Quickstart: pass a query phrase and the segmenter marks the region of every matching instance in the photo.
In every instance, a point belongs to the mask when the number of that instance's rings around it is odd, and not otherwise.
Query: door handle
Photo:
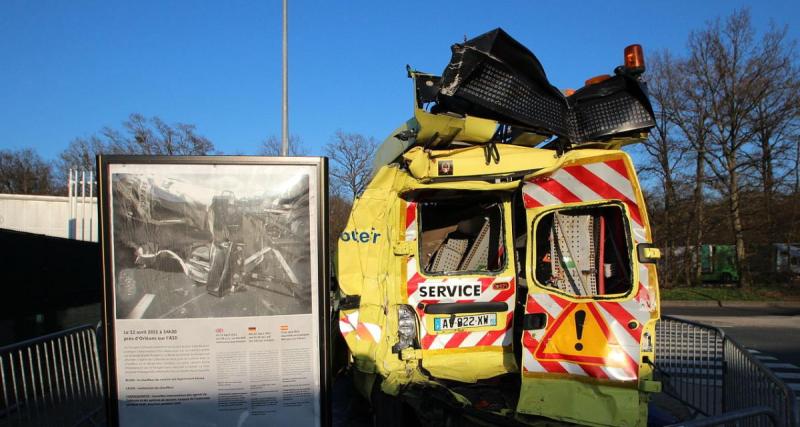
[[[534,313],[530,314],[526,314],[523,316],[522,329],[525,330],[534,330],[545,329],[547,322],[547,317],[545,313]]]

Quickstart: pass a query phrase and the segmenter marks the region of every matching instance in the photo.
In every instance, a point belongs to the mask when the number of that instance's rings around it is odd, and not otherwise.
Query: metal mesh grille
[[[596,241],[594,230],[594,218],[590,215],[569,215],[556,213],[554,217],[551,238],[551,258],[555,287],[568,293],[581,296],[597,295]]]
[[[629,93],[621,92],[590,104],[583,104],[576,112],[577,127],[580,131],[578,136],[585,138],[597,135],[606,135],[620,130],[622,126],[629,128],[637,128],[648,125],[652,120],[648,111],[634,98]]]
[[[437,252],[433,260],[431,267],[429,271],[434,272],[457,271],[466,250],[468,243],[468,239],[460,239],[448,238],[446,242]]]
[[[454,95],[499,115],[498,119],[510,118],[526,125],[538,127],[578,142],[604,137],[617,133],[647,128],[653,125],[653,118],[643,103],[626,90],[588,100],[578,100],[576,105],[568,104],[567,100],[540,88],[536,84],[524,80],[517,75],[490,61],[484,61],[457,89]]]
[[[480,270],[488,268],[489,243],[490,222],[487,217],[486,220],[468,253],[467,253],[461,266],[460,265],[460,270],[465,271]]]
[[[469,80],[459,88],[457,94],[477,104],[499,111],[526,123],[541,123],[544,127],[556,130],[563,133],[567,131],[563,119],[567,110],[566,104],[556,99],[550,98],[534,91],[530,86],[513,74],[506,71],[489,63],[484,63]]]

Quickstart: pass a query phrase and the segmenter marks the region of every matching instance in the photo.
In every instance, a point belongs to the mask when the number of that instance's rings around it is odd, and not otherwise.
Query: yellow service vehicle
[[[630,158],[620,147],[644,139],[655,121],[641,76],[645,64],[638,44],[625,49],[625,63],[611,76],[598,76],[573,93],[563,94],[549,83],[534,54],[499,29],[452,47],[453,58],[441,77],[408,70],[414,82],[414,116],[389,136],[377,154],[373,180],[354,203],[349,222],[338,243],[336,277],[339,286],[338,325],[349,351],[355,386],[372,401],[376,416],[391,424],[408,423],[410,407],[417,423],[439,424],[452,415],[484,424],[555,424],[559,422],[612,426],[646,425],[648,394],[660,390],[653,378],[655,324],[660,314],[655,262],[660,253],[653,247],[644,199]]]

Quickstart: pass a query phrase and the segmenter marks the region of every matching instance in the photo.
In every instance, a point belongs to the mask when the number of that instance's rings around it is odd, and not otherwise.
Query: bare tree
[[[259,151],[259,155],[270,156],[281,156],[282,152],[282,141],[276,135],[272,135],[262,142]],[[290,135],[289,140],[289,156],[306,156],[310,153],[302,139],[296,135]]]
[[[762,55],[760,59],[770,61],[770,64],[765,64],[763,73],[758,77],[760,81],[760,95],[754,111],[752,124],[756,148],[749,155],[755,167],[756,179],[760,184],[762,196],[764,232],[760,234],[768,239],[776,237],[777,232],[773,214],[775,197],[779,184],[793,172],[792,163],[796,142],[794,138],[798,131],[800,116],[800,102],[797,97],[800,92],[800,69],[793,64],[794,56],[793,45],[786,42],[786,29],[773,29],[762,40],[760,47],[763,51],[768,51],[769,55]]]
[[[800,132],[792,138],[794,142],[795,150],[794,163],[793,167],[794,175],[793,191],[792,192],[796,195],[800,194]],[[800,117],[797,118],[800,119]]]
[[[347,224],[352,206],[352,203],[345,198],[338,194],[331,192],[329,199],[329,211],[328,224],[330,248],[332,254],[335,252],[337,243],[340,235],[345,228]]]
[[[94,170],[95,166],[95,156],[98,154],[103,154],[110,151],[102,139],[95,135],[85,138],[76,138],[71,141],[65,150],[60,153],[57,161],[57,176],[62,182],[66,182],[68,170],[72,168],[83,170]]]
[[[790,242],[797,242],[800,238],[800,221],[797,220],[800,215],[800,140],[800,132],[793,137],[795,150],[792,168],[794,176],[794,181],[792,185],[792,189],[789,197],[792,202],[789,209],[791,221],[785,236],[785,241]]]
[[[665,286],[669,286],[675,273],[674,249],[679,238],[678,230],[686,218],[680,218],[681,210],[677,209],[680,202],[677,189],[680,183],[676,182],[680,171],[685,165],[685,158],[689,150],[684,140],[678,138],[679,134],[675,129],[673,106],[675,93],[679,84],[679,76],[675,75],[676,62],[667,50],[656,53],[649,62],[648,89],[656,111],[656,125],[648,140],[644,142],[643,147],[648,156],[649,161],[643,170],[648,170],[655,174],[663,185],[663,205],[661,211],[661,225],[658,230],[662,231],[659,243],[666,249],[662,279]],[[688,255],[689,251],[684,251],[684,258]]]
[[[164,122],[159,117],[155,116],[148,120],[140,114],[131,114],[123,124],[123,128],[126,132],[122,134],[112,129],[106,128],[102,132],[110,144],[112,152],[151,155],[206,155],[211,153],[214,149],[213,143],[205,137],[197,134],[195,125],[180,123],[169,125]]]
[[[367,186],[372,175],[372,161],[377,148],[377,143],[373,138],[354,133],[345,133],[339,129],[325,147],[326,156],[331,160],[330,170],[332,193],[339,194],[352,200],[360,195]]]
[[[0,193],[21,194],[32,194],[41,195],[54,194],[55,188],[51,164],[45,161],[33,149],[22,149],[20,150],[0,150]]]
[[[673,61],[670,74],[674,90],[665,101],[665,110],[669,111],[670,120],[678,127],[691,148],[689,153],[694,162],[692,200],[692,219],[689,223],[690,232],[686,234],[685,245],[689,250],[684,258],[685,279],[687,284],[697,284],[701,283],[702,267],[700,254],[707,230],[706,199],[706,164],[709,134],[709,113],[707,109],[706,95],[698,78],[703,74],[697,71],[697,65],[703,63],[704,52],[691,51],[689,58]]]
[[[666,133],[657,128],[655,136],[662,143],[666,143],[668,137],[673,140],[667,144],[663,144],[656,150],[651,149],[664,163],[662,169],[669,164],[667,154],[670,147],[677,148],[680,153],[672,154],[678,157],[670,171],[675,174],[677,166],[685,161],[693,163],[693,170],[686,169],[681,181],[692,182],[690,216],[684,220],[683,245],[685,249],[681,263],[686,285],[700,283],[702,270],[699,254],[703,243],[707,226],[706,215],[706,166],[709,120],[706,102],[706,95],[698,81],[699,74],[694,67],[704,62],[697,55],[702,58],[703,52],[690,52],[689,59],[674,57],[668,52],[656,53],[651,69],[651,94],[661,116],[658,120],[675,127]],[[675,191],[675,179],[668,187]],[[677,147],[672,146],[678,141]]]
[[[756,39],[751,25],[749,12],[744,10],[735,12],[723,22],[719,20],[709,23],[704,30],[690,34],[688,46],[692,54],[687,63],[688,80],[695,85],[693,92],[702,96],[703,106],[708,115],[707,136],[707,148],[704,152],[706,163],[727,202],[730,222],[736,248],[736,259],[740,272],[740,285],[748,288],[751,282],[748,266],[742,205],[743,175],[752,164],[749,160],[748,151],[757,134],[753,119],[769,92],[767,83],[775,73],[786,72],[785,62],[775,57],[781,53],[780,45],[786,34],[773,30],[767,32],[760,44]]]
[[[208,155],[214,151],[214,144],[205,137],[197,133],[196,126],[191,124],[179,123],[168,125],[158,117],[146,118],[140,114],[135,113],[130,115],[128,119],[122,123],[122,131],[109,127],[105,127],[98,133],[85,138],[77,138],[70,142],[69,146],[59,155],[59,176],[65,178],[70,167],[89,170],[95,169],[95,155],[100,154],[178,155]]]

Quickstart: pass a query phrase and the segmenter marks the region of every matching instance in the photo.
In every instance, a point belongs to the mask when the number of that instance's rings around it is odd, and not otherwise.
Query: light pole
[[[282,63],[282,148],[281,152],[282,156],[288,156],[289,148],[288,110],[288,0],[283,0],[283,20]]]

